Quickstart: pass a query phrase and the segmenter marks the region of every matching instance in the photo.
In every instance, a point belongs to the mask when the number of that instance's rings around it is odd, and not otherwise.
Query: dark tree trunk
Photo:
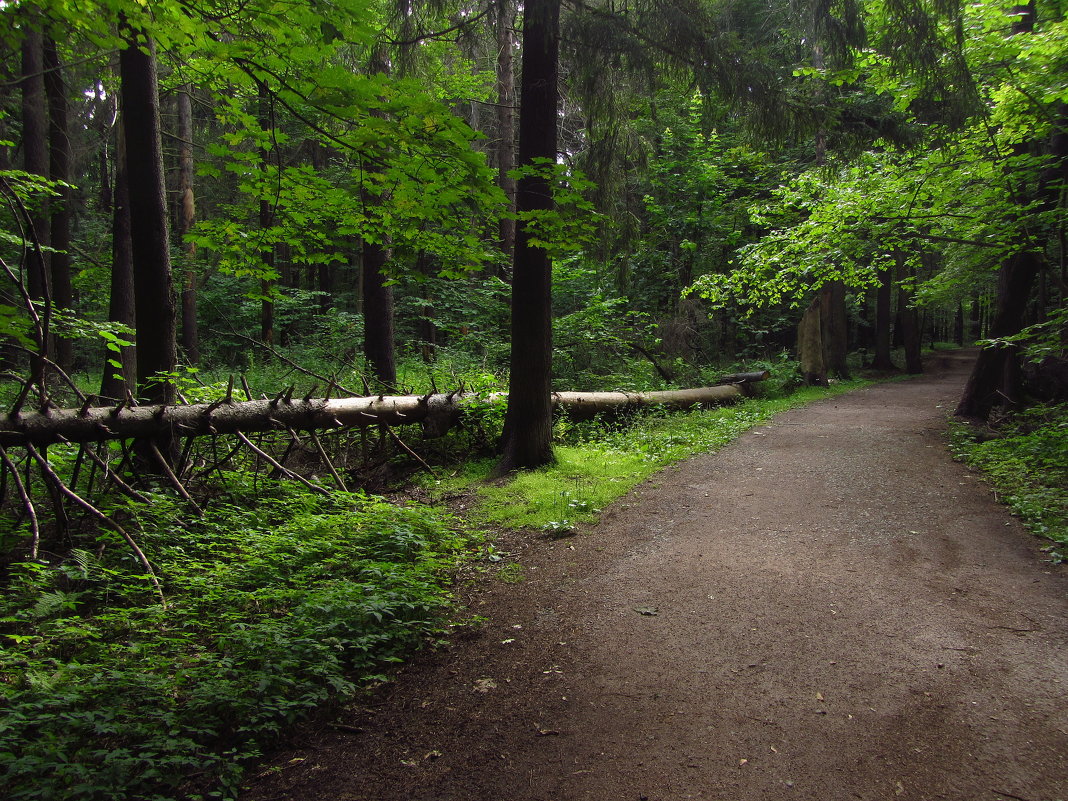
[[[392,389],[396,384],[396,370],[394,350],[394,313],[393,288],[388,284],[384,269],[390,257],[388,242],[375,242],[364,240],[362,250],[362,283],[364,322],[364,355],[374,377],[381,385]],[[390,65],[385,49],[380,47],[374,50],[369,68],[372,73],[389,75]],[[381,203],[380,198],[368,192],[364,192],[364,202],[369,205]]]
[[[34,19],[28,19],[21,47],[22,64],[21,97],[23,168],[27,172],[45,177],[49,175],[48,132],[43,74],[43,38],[41,33],[33,29]],[[50,240],[47,210],[41,205],[30,212],[26,239],[31,243],[25,250],[25,278],[27,291],[32,299],[46,302],[51,298],[45,255],[42,246],[48,245]],[[43,387],[45,377],[43,360],[35,357],[31,362],[31,380]],[[49,356],[49,344],[47,335],[44,341],[37,344],[41,356]],[[50,314],[47,303],[43,315],[46,333]],[[27,16],[37,16],[35,11],[27,10]]]
[[[181,308],[181,342],[186,362],[195,365],[200,361],[197,310],[196,244],[187,239],[196,221],[194,185],[194,163],[192,143],[193,137],[191,94],[192,88],[186,84],[177,94],[178,117],[179,182],[178,187],[177,231],[182,251],[183,286]]]
[[[551,432],[552,425],[551,378],[552,329],[551,320],[551,260],[548,252],[531,244],[525,224],[517,230],[512,293],[512,321],[509,396],[504,429],[502,459],[493,472],[503,474],[521,468],[537,467],[552,461]],[[533,165],[541,158],[554,165],[557,156],[558,58],[560,0],[528,0],[525,6],[523,41],[523,62],[519,124],[519,162],[521,167]],[[553,209],[551,185],[548,176],[524,176],[517,186],[517,209],[519,213],[545,211]]]
[[[956,410],[957,415],[985,421],[994,407],[1016,403],[1019,399],[1018,345],[985,347],[980,353]],[[1017,334],[1023,329],[1030,293],[1043,262],[1042,254],[1032,251],[1022,251],[1015,254],[1002,264],[999,274],[995,307],[987,336],[992,339],[999,339]],[[1068,164],[1068,105],[1060,103],[1050,149],[1050,164],[1043,172],[1031,196],[1022,187],[1020,192],[1023,202],[1037,198],[1047,205],[1054,202],[1063,185]],[[1033,33],[1035,17],[1034,2],[1015,6],[1010,12],[1013,16],[1012,32],[1017,35]],[[1018,154],[1026,153],[1026,146],[1019,146]]]
[[[875,347],[872,368],[878,370],[895,370],[891,357],[891,328],[892,274],[890,268],[885,268],[879,271],[879,282],[877,290],[876,309]]]
[[[822,292],[812,300],[803,315],[797,329],[797,348],[803,379],[807,385],[828,386],[828,373],[826,361],[826,348],[824,343],[821,307]]]
[[[394,330],[393,287],[387,284],[384,268],[388,260],[388,251],[382,244],[364,241],[362,257],[363,273],[362,287],[365,329],[364,344],[364,354],[373,375],[378,382],[386,387],[394,387],[396,383],[396,369],[394,353]]]
[[[154,45],[150,39],[145,45],[142,37],[123,24],[128,43],[120,55],[122,113],[125,139],[135,303],[137,323],[137,375],[139,396],[148,402],[171,403],[175,398],[175,383],[167,377],[176,370],[176,326],[162,156],[158,90]]]
[[[45,69],[44,82],[49,114],[49,174],[53,181],[70,182],[71,158],[66,91],[55,42],[49,37],[44,37],[43,61]],[[73,304],[69,248],[72,193],[67,186],[56,187],[58,195],[50,201],[50,238],[53,251],[49,256],[52,300],[55,308],[70,309]],[[55,360],[62,369],[69,372],[73,359],[73,340],[57,336],[55,344]]]
[[[954,340],[959,346],[963,347],[965,343],[965,320],[964,316],[963,303],[958,303],[955,314],[954,323]]]
[[[995,406],[1016,401],[1012,379],[1016,360],[1016,348],[1011,346],[985,348],[980,353],[956,410],[957,415],[985,421]],[[989,337],[995,339],[1020,333],[1023,317],[1033,284],[1041,265],[1040,255],[1032,252],[1021,252],[1013,256],[1002,266],[999,276],[996,308],[990,324]]]
[[[273,299],[276,269],[275,250],[273,245],[267,245],[262,255],[264,272],[268,277],[261,279],[261,341],[268,346],[273,346],[275,338],[275,305]],[[268,86],[262,81],[258,85],[260,127],[266,132],[273,129],[272,113]],[[273,209],[269,200],[265,198],[259,202],[259,222],[261,230],[266,231],[273,225]],[[260,152],[262,168],[266,171],[268,165],[269,153],[264,147]]]
[[[907,265],[903,255],[898,255],[898,307],[897,318],[900,331],[901,345],[904,349],[906,372],[910,374],[922,373],[921,351],[922,347],[922,332],[919,313],[916,309],[911,307],[912,292],[909,286],[914,271]]]
[[[114,171],[112,267],[110,285],[109,320],[122,323],[136,330],[136,320],[134,294],[133,261],[130,228],[129,194],[125,160],[125,139],[121,122],[116,128],[116,155]],[[117,401],[124,399],[128,390],[131,394],[136,390],[137,380],[136,346],[120,347],[119,352],[109,351],[105,362],[100,395]],[[111,361],[119,361],[119,367],[114,366]]]
[[[497,61],[496,68],[498,99],[497,111],[498,123],[497,161],[499,173],[499,186],[508,199],[508,212],[515,212],[516,180],[508,174],[515,166],[515,143],[514,108],[515,102],[514,39],[515,5],[514,0],[496,0],[495,11],[495,27],[497,50]],[[516,221],[507,215],[500,222],[499,229],[500,244],[503,254],[510,255],[515,251]]]
[[[846,289],[843,281],[832,281],[820,290],[820,311],[821,331],[824,353],[824,360],[828,375],[843,379],[849,379],[850,375],[848,364],[848,328],[846,304]]]

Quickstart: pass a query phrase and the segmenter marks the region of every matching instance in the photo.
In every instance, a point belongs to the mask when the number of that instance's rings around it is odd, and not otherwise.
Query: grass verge
[[[434,482],[432,489],[439,496],[466,490],[474,492],[478,504],[466,515],[474,525],[534,529],[556,536],[571,533],[577,524],[593,522],[604,507],[662,468],[693,455],[720,448],[777,413],[865,386],[869,381],[857,380],[834,383],[830,388],[806,387],[783,397],[754,397],[730,406],[679,412],[648,411],[621,422],[592,421],[579,424],[557,421],[556,464],[520,474],[508,481],[495,484],[483,483],[493,463],[491,459],[467,463],[451,477]]]
[[[1068,561],[1068,403],[1036,406],[1018,413],[1001,424],[992,437],[986,429],[979,429],[962,422],[955,422],[951,427],[950,446],[956,458],[982,471],[997,494],[1034,534],[1050,541],[1045,548],[1056,562]]]

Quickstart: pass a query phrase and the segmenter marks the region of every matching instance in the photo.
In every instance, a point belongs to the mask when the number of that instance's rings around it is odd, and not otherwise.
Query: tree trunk
[[[187,84],[181,88],[177,95],[179,170],[177,224],[177,232],[182,251],[183,289],[181,299],[181,342],[186,362],[193,365],[199,363],[199,333],[197,317],[197,300],[196,245],[186,237],[192,230],[196,220],[195,198],[193,181],[194,175],[193,134],[191,98],[192,87]]]
[[[1011,394],[1013,387],[1006,385],[1006,378],[1012,378],[1017,349],[1013,346],[985,347],[980,353],[956,410],[956,415],[982,420],[987,418],[994,407],[1018,399]],[[1002,267],[999,273],[996,310],[990,323],[989,337],[995,339],[1020,333],[1023,316],[1035,278],[1041,266],[1041,256],[1032,252],[1020,252],[1011,257]]]
[[[364,355],[374,377],[382,385],[389,388],[396,386],[396,370],[394,350],[394,312],[393,289],[383,271],[389,259],[388,243],[364,240],[362,250],[362,283],[364,324]],[[389,75],[390,66],[385,48],[375,48],[369,68],[372,73]],[[364,202],[368,204],[379,204],[382,200],[368,192],[364,192]]]
[[[276,272],[275,251],[273,245],[266,245],[262,255],[264,272],[268,277],[261,279],[261,341],[268,346],[273,346],[275,339],[275,305],[273,299],[275,288],[274,276]],[[260,80],[258,84],[259,114],[261,128],[266,132],[271,131],[273,127],[269,92],[266,84]],[[273,209],[270,202],[266,197],[259,201],[259,224],[262,231],[266,232],[273,224]],[[262,168],[266,173],[269,157],[269,153],[266,148],[261,148],[260,153]]]
[[[503,455],[494,472],[499,475],[518,469],[536,467],[552,461],[551,366],[552,340],[551,307],[551,260],[547,251],[531,244],[527,225],[520,225],[517,231],[512,294],[512,317],[509,398],[502,441]],[[557,156],[558,61],[560,0],[528,0],[525,6],[523,41],[523,63],[519,125],[520,138],[519,159],[521,167],[529,167],[544,158],[546,164],[555,164]],[[528,175],[519,180],[517,191],[517,209],[519,213],[549,211],[554,207],[549,177]]]
[[[48,413],[26,412],[0,418],[0,446],[45,445],[56,442],[89,442],[119,439],[156,437],[175,429],[187,436],[196,436],[283,429],[307,430],[354,426],[421,424],[425,438],[442,436],[456,423],[465,409],[496,405],[504,396],[453,393],[424,396],[378,396],[331,399],[282,399],[206,404],[75,409],[52,409]],[[733,402],[747,396],[746,383],[647,393],[601,392],[562,392],[551,395],[550,408],[559,408],[574,419],[587,419],[601,413],[619,412],[655,406],[678,410]],[[753,373],[749,381],[763,380],[767,373]]]
[[[876,318],[875,347],[872,368],[876,370],[891,370],[896,369],[891,358],[891,328],[892,274],[889,268],[879,270],[879,282],[876,301]]]
[[[393,287],[387,284],[384,268],[388,260],[388,251],[382,244],[364,241],[362,257],[363,273],[362,289],[365,330],[364,343],[364,355],[375,379],[386,388],[396,386],[396,369],[394,353],[394,316]]]
[[[821,336],[823,345],[826,374],[842,379],[849,379],[848,354],[848,327],[846,305],[846,290],[844,281],[837,280],[829,283],[822,287],[819,295],[820,309]]]
[[[22,64],[21,97],[23,168],[26,172],[45,177],[49,175],[48,131],[43,73],[43,38],[41,33],[33,28],[40,13],[28,6],[24,20],[26,26],[21,47]],[[39,355],[47,357],[50,349],[47,332],[50,315],[50,291],[44,247],[50,243],[48,215],[43,203],[32,210],[27,221],[29,228],[25,238],[31,243],[25,250],[25,276],[27,292],[32,299],[46,302],[43,318],[46,335],[43,342],[38,343]],[[44,360],[34,357],[31,361],[31,380],[43,387],[45,378]]]
[[[957,415],[985,421],[994,407],[1019,402],[1019,384],[1018,345],[1004,345],[984,348],[979,355],[956,410]],[[989,339],[999,339],[1017,334],[1023,329],[1027,307],[1033,285],[1043,263],[1043,253],[1021,250],[1003,263],[999,272],[994,313],[989,325]],[[1049,150],[1049,163],[1031,192],[1021,188],[1020,193],[1023,203],[1037,198],[1046,207],[1056,203],[1064,183],[1068,166],[1068,104],[1059,103]],[[1012,8],[1012,33],[1016,35],[1033,33],[1036,6],[1032,2]],[[1018,154],[1027,153],[1026,145],[1019,145]]]
[[[804,313],[798,326],[797,341],[798,357],[804,382],[809,385],[828,386],[827,365],[825,360],[826,350],[822,336],[823,328],[821,324],[821,293],[812,300]]]
[[[152,40],[139,46],[137,33],[126,22],[122,26],[128,43],[120,55],[121,92],[125,141],[135,298],[138,394],[144,400],[155,403],[172,403],[175,398],[175,385],[171,377],[177,366],[175,318],[162,152],[155,52]]]
[[[49,120],[49,175],[52,180],[66,183],[71,180],[71,147],[69,134],[66,89],[55,43],[50,37],[45,37],[43,43],[44,86],[47,97]],[[54,307],[61,309],[71,309],[73,302],[70,263],[70,227],[72,194],[69,186],[56,187],[58,195],[50,201],[50,238],[53,251],[49,256],[52,300]],[[73,358],[73,341],[66,337],[57,337],[55,343],[55,361],[65,372],[71,369]]]
[[[112,266],[110,283],[109,320],[122,323],[136,331],[133,266],[130,225],[129,193],[125,160],[125,138],[121,121],[116,128],[116,141],[113,198]],[[136,346],[122,346],[117,353],[110,350],[105,362],[100,394],[104,398],[119,401],[125,398],[128,390],[131,394],[136,391],[137,381]],[[112,365],[111,361],[119,361],[119,366]]]
[[[497,164],[499,172],[499,185],[508,200],[508,212],[514,212],[516,199],[516,180],[508,174],[515,168],[515,142],[514,109],[515,103],[514,38],[513,29],[516,14],[514,0],[495,0],[495,27],[497,51],[496,73],[497,83],[497,117],[498,121]],[[516,221],[507,215],[501,219],[499,226],[500,246],[504,254],[513,254],[515,245]],[[502,274],[508,272],[502,269]]]
[[[908,286],[909,281],[912,277],[912,271],[906,264],[904,258],[899,257],[899,263],[898,320],[901,328],[901,339],[905,357],[905,368],[907,373],[914,374],[922,373],[922,362],[921,358],[922,342],[920,322],[918,312],[915,308],[911,307],[912,293]]]

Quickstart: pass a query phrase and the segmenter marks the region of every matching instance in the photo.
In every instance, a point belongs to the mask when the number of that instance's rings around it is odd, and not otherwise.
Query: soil
[[[548,540],[533,534],[513,541],[525,580],[512,584],[492,579],[473,595],[470,611],[488,620],[411,663],[371,701],[302,731],[301,740],[251,777],[246,800],[598,801],[919,799],[1068,801],[1068,569],[1047,562],[1038,542],[1000,505],[979,477],[949,458],[943,432],[971,363],[965,355],[933,356],[922,378],[878,385],[782,414],[719,452],[694,458],[659,474],[606,511],[600,523],[567,540]]]

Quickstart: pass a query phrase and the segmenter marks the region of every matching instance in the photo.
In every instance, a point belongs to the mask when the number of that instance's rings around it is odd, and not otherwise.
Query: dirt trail
[[[717,454],[694,458],[654,478],[610,509],[598,526],[568,541],[531,540],[521,558],[528,566],[523,584],[492,586],[473,611],[489,616],[487,625],[413,664],[370,708],[349,710],[337,720],[348,729],[319,727],[252,781],[247,799],[506,801],[561,799],[598,801],[918,799],[1068,801],[1068,571],[1043,561],[1036,544],[992,498],[988,487],[947,455],[940,435],[970,366],[961,356],[941,356],[916,380],[877,386],[781,415]]]

